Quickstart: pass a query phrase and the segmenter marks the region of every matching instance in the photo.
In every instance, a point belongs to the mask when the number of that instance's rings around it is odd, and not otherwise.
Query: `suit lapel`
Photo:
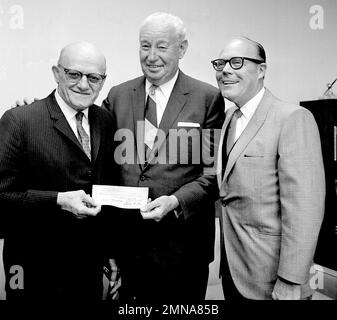
[[[92,105],[89,109],[88,115],[90,127],[90,131],[91,149],[91,157],[92,157],[91,161],[94,163],[97,157],[97,156],[99,149],[101,140],[101,136],[99,118],[97,112],[97,111]]]
[[[161,130],[164,134],[166,138],[169,134],[169,130],[175,127],[174,124],[187,101],[187,95],[190,91],[188,85],[186,77],[183,72],[179,71],[179,74],[170,96],[159,126],[159,130]],[[158,143],[158,151],[164,143],[165,143],[166,139]],[[149,162],[153,159],[154,155],[153,153],[149,161]]]
[[[49,111],[52,120],[53,120],[54,124],[54,128],[58,131],[67,139],[72,142],[75,146],[79,148],[84,152],[81,145],[78,140],[71,128],[60,108],[57,103],[54,94],[55,90],[49,97],[49,99],[47,99],[47,107]]]
[[[54,123],[54,128],[58,131],[69,141],[75,146],[73,147],[79,148],[79,149],[88,160],[89,161],[88,157],[86,156],[84,151],[80,143],[71,128],[60,108],[55,98],[54,94],[55,90],[53,92],[48,98],[46,102],[47,106],[50,116]]]
[[[133,131],[135,136],[135,149],[141,169],[145,168],[144,167],[145,152],[144,137],[144,125],[145,103],[145,77],[141,77],[138,83],[136,83],[132,90],[131,94],[132,98],[133,123],[134,129]]]
[[[179,74],[170,96],[159,126],[160,129],[163,130],[166,136],[169,132],[169,129],[171,129],[180,112],[184,106],[187,100],[186,95],[189,91],[188,86],[186,83],[186,76],[179,70]]]
[[[226,113],[226,115],[224,123],[222,128],[221,133],[219,144],[218,158],[217,165],[217,173],[218,186],[220,187],[223,175],[223,170],[222,166],[223,160],[222,156],[223,152],[223,144],[228,126],[233,114],[236,109],[236,107],[231,107]]]
[[[226,180],[234,165],[237,160],[249,143],[257,133],[263,124],[267,116],[267,114],[271,105],[271,98],[272,96],[270,92],[266,89],[265,93],[253,116],[249,122],[247,126],[239,138],[236,142],[228,156],[228,159],[222,184]]]

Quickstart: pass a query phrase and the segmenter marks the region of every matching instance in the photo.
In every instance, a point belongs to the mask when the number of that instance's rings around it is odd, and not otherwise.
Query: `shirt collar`
[[[176,81],[178,77],[179,72],[179,68],[173,77],[173,78],[158,87],[161,91],[167,100],[170,96]],[[149,89],[152,84],[147,78],[146,80],[146,85],[145,90],[146,88],[146,95],[147,93],[148,95]]]
[[[67,120],[68,121],[74,117],[77,113],[78,111],[69,106],[63,99],[58,92],[58,90],[55,90],[55,98],[64,115]],[[82,110],[84,117],[88,119],[88,108],[87,108],[83,110]]]
[[[261,101],[263,96],[265,92],[265,88],[263,86],[262,89],[251,99],[243,106],[240,109],[243,115],[246,119],[250,119],[254,113],[257,107]]]

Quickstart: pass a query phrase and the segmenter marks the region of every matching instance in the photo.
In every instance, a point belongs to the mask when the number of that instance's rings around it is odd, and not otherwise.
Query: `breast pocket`
[[[276,167],[277,157],[276,155],[260,154],[244,153],[243,157],[240,159],[240,163],[248,167],[252,167],[258,170],[260,168],[262,169],[267,167],[268,168]]]
[[[238,179],[237,180],[241,187],[242,193],[249,196],[253,194],[259,198],[260,200],[264,199],[267,194],[274,193],[276,192],[275,188],[276,188],[278,184],[277,165],[277,157],[272,155],[250,154],[244,154],[236,163],[234,168],[233,175],[234,179]]]

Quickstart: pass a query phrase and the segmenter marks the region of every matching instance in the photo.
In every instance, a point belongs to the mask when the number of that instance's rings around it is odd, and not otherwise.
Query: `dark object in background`
[[[326,191],[325,214],[318,241],[314,262],[322,266],[327,267],[333,270],[337,270],[337,184],[337,99],[328,99],[324,100],[303,101],[299,104],[312,112],[317,123],[319,129],[322,147],[322,151],[326,180]]]

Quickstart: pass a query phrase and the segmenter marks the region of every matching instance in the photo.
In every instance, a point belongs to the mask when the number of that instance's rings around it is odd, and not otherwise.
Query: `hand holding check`
[[[179,204],[178,199],[173,195],[169,196],[161,196],[150,202],[146,205],[140,209],[143,219],[152,219],[158,222],[166,216],[168,212],[169,212],[177,208]]]
[[[88,216],[96,216],[101,210],[101,206],[97,204],[95,200],[88,195],[82,190],[77,190],[79,191],[59,192],[57,196],[57,203],[62,209],[70,212],[74,214],[78,218],[84,218]]]

